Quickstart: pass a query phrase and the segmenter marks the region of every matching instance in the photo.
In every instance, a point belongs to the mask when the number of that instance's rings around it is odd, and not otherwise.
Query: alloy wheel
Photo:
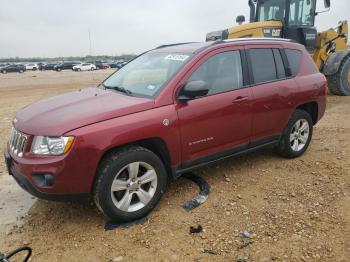
[[[290,144],[293,151],[298,152],[304,149],[304,148],[308,142],[310,134],[310,127],[308,121],[304,119],[299,119],[294,125],[292,129],[292,131],[290,135]]]
[[[152,199],[156,191],[157,187],[158,178],[155,170],[152,166],[144,162],[134,162],[129,164],[120,170],[115,177],[112,183],[111,188],[111,194],[112,200],[115,206],[120,210],[126,212],[135,212],[145,207]]]

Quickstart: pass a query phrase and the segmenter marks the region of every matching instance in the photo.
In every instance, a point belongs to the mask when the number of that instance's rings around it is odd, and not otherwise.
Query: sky
[[[0,0],[0,58],[15,57],[48,57],[98,55],[117,55],[135,53],[137,54],[163,44],[197,41],[204,41],[206,33],[227,28],[234,26],[236,16],[244,14],[249,21],[249,13],[248,0],[108,0]],[[317,15],[316,23],[319,29],[323,30],[336,25],[339,20],[350,20],[350,0],[332,0],[332,7],[330,12]],[[323,10],[323,0],[319,5],[318,10]],[[91,40],[91,53],[90,51],[89,31]]]

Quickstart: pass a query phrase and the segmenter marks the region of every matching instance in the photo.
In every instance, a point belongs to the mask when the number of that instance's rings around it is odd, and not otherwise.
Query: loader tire
[[[341,64],[337,73],[328,77],[329,89],[332,94],[340,96],[350,96],[350,55],[348,55],[348,56],[344,58]]]

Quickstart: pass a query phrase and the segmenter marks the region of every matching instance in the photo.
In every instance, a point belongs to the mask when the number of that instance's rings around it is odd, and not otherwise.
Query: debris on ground
[[[196,208],[202,204],[207,200],[210,191],[210,187],[209,185],[203,178],[192,173],[188,173],[181,176],[192,181],[198,185],[200,190],[199,194],[194,198],[184,203],[183,207],[186,211],[190,211]]]
[[[250,242],[244,242],[240,244],[239,249],[242,249],[247,247],[253,244],[255,242],[251,241],[248,241]]]
[[[248,262],[249,261],[249,257],[240,257],[236,259],[236,262]]]
[[[190,229],[190,234],[197,234],[202,232],[203,230],[202,226],[200,225],[199,225],[196,227],[191,226]]]
[[[247,231],[246,230],[244,231],[240,231],[239,233],[240,237],[245,238],[253,238],[253,235]]]
[[[142,225],[147,222],[148,218],[146,217],[130,222],[120,223],[115,223],[111,221],[109,221],[105,224],[104,228],[106,231],[111,230],[118,228],[129,228],[135,225]]]
[[[205,253],[213,255],[217,255],[218,253],[212,250],[205,248],[199,248],[199,250],[201,253]]]

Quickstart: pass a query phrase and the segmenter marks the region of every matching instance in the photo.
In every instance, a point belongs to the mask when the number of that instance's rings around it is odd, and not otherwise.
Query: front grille
[[[9,144],[11,151],[16,155],[20,157],[23,157],[24,150],[28,139],[28,136],[12,128]]]

